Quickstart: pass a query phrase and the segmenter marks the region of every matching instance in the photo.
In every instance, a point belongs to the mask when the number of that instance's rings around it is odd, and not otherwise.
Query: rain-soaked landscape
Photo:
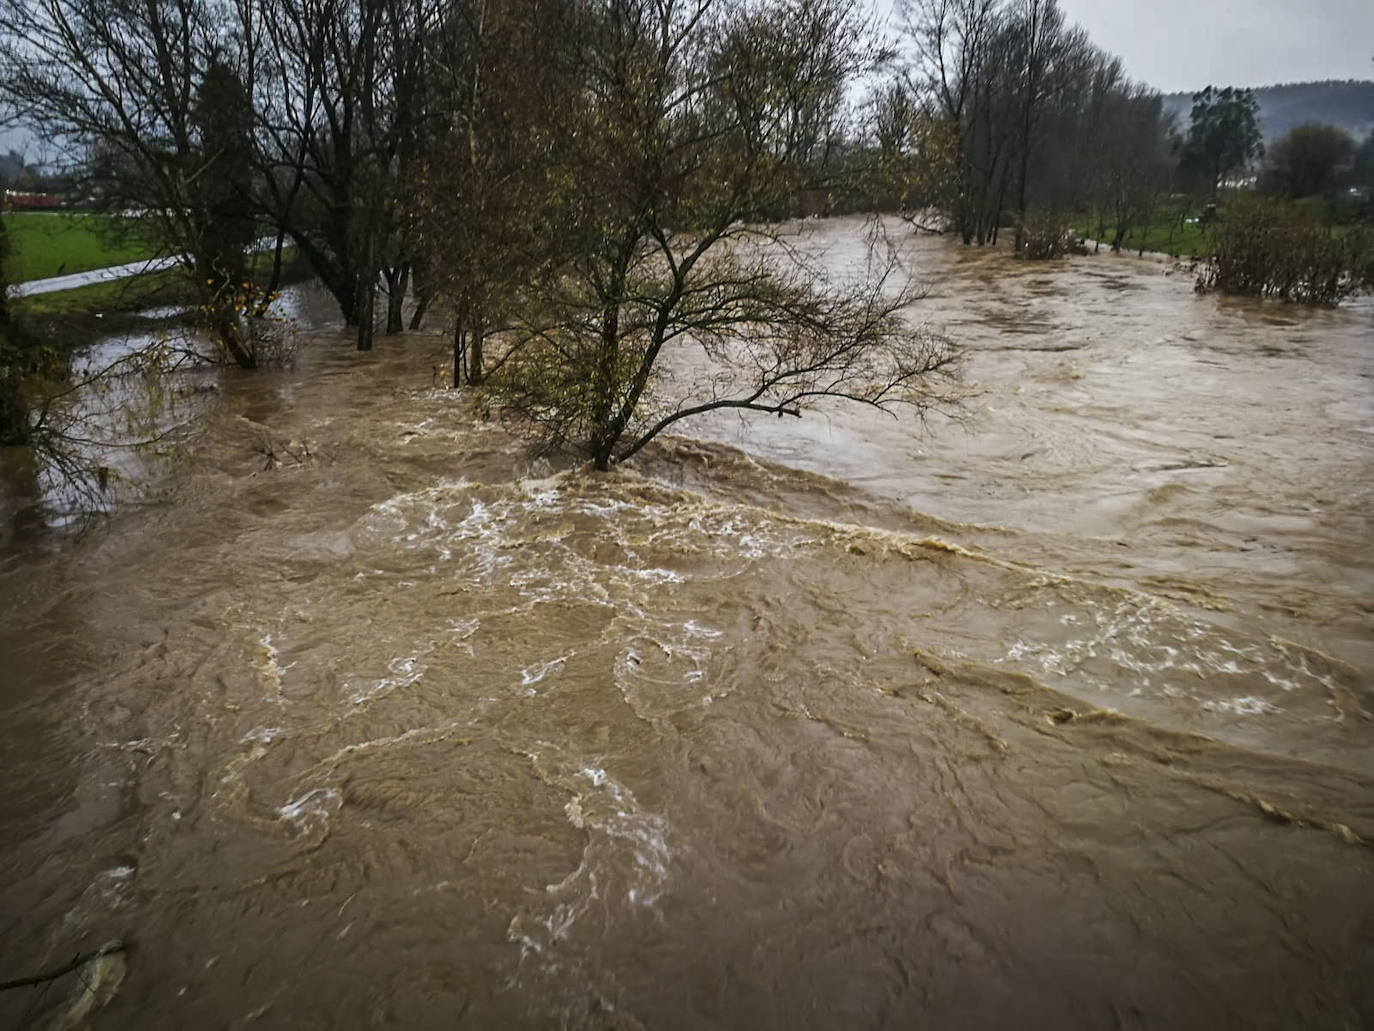
[[[62,982],[0,994],[0,1025],[96,1027],[1164,1028],[1369,1026],[1374,1016],[1374,305],[1319,310],[1194,294],[1190,276],[1149,260],[1100,256],[1037,264],[931,237],[909,237],[906,258],[930,288],[911,316],[949,334],[961,350],[962,406],[918,421],[830,403],[795,419],[704,416],[609,474],[533,451],[499,417],[442,386],[449,342],[436,332],[389,337],[362,355],[337,323],[306,328],[294,370],[198,374],[196,430],[137,502],[86,528],[48,526],[38,501],[13,484],[0,569],[1,745],[7,788],[0,800],[0,977],[51,967],[117,938],[130,946]],[[797,225],[840,268],[861,254],[861,222],[841,219]],[[667,375],[689,375],[695,356],[683,343]]]

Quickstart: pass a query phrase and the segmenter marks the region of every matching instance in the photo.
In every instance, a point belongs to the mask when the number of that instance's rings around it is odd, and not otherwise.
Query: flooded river
[[[925,238],[911,242],[912,263],[931,284],[919,314],[965,348],[963,409],[921,424],[836,406],[784,421],[707,417],[606,476],[535,457],[499,422],[434,385],[447,364],[441,339],[415,333],[358,356],[342,329],[314,332],[295,371],[225,376],[165,490],[79,537],[16,533],[0,566],[0,748],[8,789],[0,798],[0,981],[52,967],[115,938],[132,947],[48,986],[0,992],[0,1025],[93,1027],[1056,1028],[1360,1027],[1374,1018],[1374,308],[1318,311],[1194,296],[1189,279],[1148,262],[1102,257],[1038,266]],[[858,247],[858,224],[839,220],[813,228],[840,264]]]

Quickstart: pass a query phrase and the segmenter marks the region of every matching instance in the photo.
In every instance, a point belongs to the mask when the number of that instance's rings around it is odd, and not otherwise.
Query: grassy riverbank
[[[1182,258],[1205,257],[1212,253],[1214,245],[1210,229],[1197,223],[1197,208],[1174,204],[1161,204],[1153,213],[1148,223],[1129,229],[1120,246],[1123,252],[1145,252],[1160,253]],[[1110,246],[1116,232],[1109,219],[1104,225],[1087,213],[1076,218],[1073,225],[1074,232],[1083,237],[1100,242],[1104,250]]]
[[[185,270],[173,268],[162,271],[94,284],[69,290],[12,299],[10,305],[16,319],[43,338],[54,341],[69,336],[87,339],[94,333],[105,333],[146,311],[157,308],[190,308],[201,301]],[[283,254],[282,283],[294,283],[310,278],[311,270],[305,261],[289,248]],[[264,253],[255,256],[254,279],[265,289],[271,280],[272,254]]]
[[[195,293],[185,273],[179,269],[169,270],[52,293],[12,299],[11,309],[16,318],[38,336],[55,342],[69,336],[85,340],[96,334],[109,332],[131,319],[139,312],[158,307],[186,307],[196,303]]]
[[[1211,225],[1200,224],[1203,208],[1197,203],[1185,203],[1176,198],[1159,201],[1148,222],[1131,228],[1124,237],[1121,247],[1122,252],[1154,252],[1181,258],[1208,258],[1214,253],[1216,246],[1216,226],[1225,221],[1228,209],[1235,195],[1225,194],[1213,216],[1215,220]],[[1311,196],[1292,202],[1292,206],[1338,238],[1356,232],[1368,232],[1370,224],[1369,201],[1345,195],[1331,197]],[[1110,218],[1101,219],[1090,213],[1081,213],[1073,219],[1072,230],[1083,238],[1100,242],[1103,251],[1110,247],[1115,234]]]
[[[102,214],[55,212],[18,212],[3,215],[12,251],[6,270],[8,282],[18,283],[113,266],[156,256],[156,248],[142,231],[140,220]]]

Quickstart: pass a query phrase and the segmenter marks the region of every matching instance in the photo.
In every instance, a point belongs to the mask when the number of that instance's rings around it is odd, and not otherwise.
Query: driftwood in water
[[[916,217],[903,215],[902,218],[916,230],[933,235],[942,236],[948,232],[948,229],[924,224],[921,222],[917,221]]]
[[[80,954],[75,957],[64,966],[27,977],[9,981],[0,982],[0,991],[35,985],[55,980],[101,957],[115,953],[126,951],[128,946],[120,940],[114,940],[93,951]]]

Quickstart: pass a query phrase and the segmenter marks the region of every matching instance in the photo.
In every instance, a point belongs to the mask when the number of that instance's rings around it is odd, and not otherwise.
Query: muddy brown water
[[[1195,297],[1186,279],[1147,262],[1102,258],[1035,267],[928,239],[909,244],[932,289],[920,312],[965,346],[963,415],[919,424],[835,407],[783,422],[708,418],[604,477],[535,458],[506,429],[433,386],[443,342],[418,334],[354,355],[342,331],[319,330],[295,372],[226,376],[199,437],[158,495],[76,538],[18,529],[0,568],[0,746],[7,789],[0,797],[0,980],[28,974],[117,937],[132,944],[88,1019],[93,1028],[267,1027],[968,1028],[1003,1027],[1360,1027],[1374,1021],[1374,635],[1374,331],[1368,305],[1327,313]],[[83,988],[73,974],[49,986],[0,993],[0,1024],[64,1027]],[[814,228],[842,264],[858,236],[854,222]],[[263,440],[286,461],[264,470]]]

